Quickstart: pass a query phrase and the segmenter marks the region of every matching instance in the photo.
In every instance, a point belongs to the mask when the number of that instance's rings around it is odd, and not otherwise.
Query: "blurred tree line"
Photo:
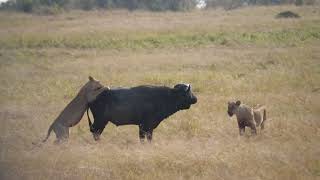
[[[123,9],[134,10],[138,9],[156,11],[184,11],[194,9],[198,3],[206,4],[206,8],[222,7],[226,9],[233,9],[241,6],[256,5],[288,4],[294,4],[298,5],[309,4],[314,4],[316,0],[9,0],[1,5],[1,9],[10,9],[27,12],[39,11],[43,11],[49,13],[53,13],[62,9],[81,9],[85,10],[98,9]]]
[[[207,8],[218,7],[222,7],[226,9],[232,9],[243,6],[256,5],[273,5],[290,4],[294,4],[298,6],[303,5],[311,5],[315,4],[317,0],[206,0],[206,6]]]
[[[30,12],[36,9],[42,8],[67,9],[81,9],[85,10],[98,9],[123,9],[134,10],[139,9],[155,11],[164,11],[168,10],[175,11],[182,11],[189,10],[194,8],[198,0],[10,0],[2,4],[1,9],[14,9],[26,12]]]

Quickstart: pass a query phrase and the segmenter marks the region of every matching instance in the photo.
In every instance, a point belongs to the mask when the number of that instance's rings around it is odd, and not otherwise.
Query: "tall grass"
[[[298,46],[309,41],[320,40],[320,27],[316,26],[310,26],[297,29],[263,32],[246,32],[242,33],[234,32],[204,32],[170,33],[163,33],[138,35],[118,36],[114,36],[106,32],[69,34],[63,36],[46,34],[26,34],[2,37],[0,40],[0,48],[68,48],[85,49],[89,48],[108,49],[145,49],[171,47],[200,47],[206,45],[219,45],[230,46],[238,44],[259,45],[283,45]]]

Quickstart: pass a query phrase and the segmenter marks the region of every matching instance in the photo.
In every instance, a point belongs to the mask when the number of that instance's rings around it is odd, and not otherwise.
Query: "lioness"
[[[60,141],[68,139],[69,135],[69,127],[75,126],[81,119],[88,107],[88,103],[94,101],[97,95],[98,95],[103,91],[108,89],[108,87],[104,87],[101,83],[93,78],[94,77],[89,76],[89,80],[80,90],[76,96],[65,108],[55,120],[51,125],[49,129],[46,138],[41,142],[45,142],[49,137],[52,130],[55,132],[57,140],[56,142],[60,142]]]
[[[238,124],[239,130],[240,135],[243,135],[245,131],[246,126],[251,128],[251,133],[255,135],[256,135],[256,127],[260,126],[262,131],[263,128],[264,130],[264,124],[266,120],[266,111],[265,107],[253,108],[241,103],[240,101],[235,101],[237,102],[228,102],[228,108],[227,112],[230,117],[232,117],[234,113],[236,115]],[[262,113],[263,110],[263,115]]]

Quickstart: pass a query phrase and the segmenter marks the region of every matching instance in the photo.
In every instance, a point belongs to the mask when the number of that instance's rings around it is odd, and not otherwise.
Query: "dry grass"
[[[0,112],[0,179],[236,179],[320,179],[320,173],[320,93],[320,52],[319,33],[320,11],[318,7],[303,7],[284,6],[274,7],[245,8],[233,11],[212,11],[180,13],[159,13],[114,11],[110,12],[72,12],[56,16],[37,16],[0,12],[0,18]],[[190,110],[178,112],[166,120],[155,130],[153,143],[141,145],[138,140],[138,129],[134,126],[125,126],[119,127],[109,124],[103,134],[100,142],[94,142],[89,132],[86,118],[77,126],[71,129],[71,137],[67,143],[57,146],[53,144],[54,136],[41,148],[33,146],[31,142],[39,140],[44,137],[50,124],[70,99],[74,96],[89,74],[112,86],[133,86],[143,84],[165,85],[170,86],[180,82],[190,82],[199,100]],[[159,48],[152,46],[140,47],[124,46],[119,49],[113,46],[103,47],[66,48],[48,45],[36,47],[27,47],[15,44],[14,48],[6,45],[12,44],[15,37],[31,37],[29,41],[37,41],[37,35],[45,39],[67,38],[71,36],[75,42],[80,35],[90,36],[90,32],[98,39],[106,33],[107,38],[114,36],[124,41],[150,35],[156,40],[161,42],[163,37],[170,36],[179,37],[183,34],[198,35],[202,33],[224,33],[225,39],[232,40],[225,43],[206,42],[198,44],[187,38],[182,45],[173,41],[166,42]],[[260,133],[255,137],[251,137],[249,132],[243,137],[239,137],[235,119],[229,121],[226,112],[226,101],[237,98],[250,105],[266,103],[268,110],[268,120],[265,131]],[[266,32],[286,32],[293,31],[297,34],[282,35],[281,41],[277,40],[263,39],[246,41],[241,38],[235,39],[239,33],[258,34]],[[273,17],[279,12],[288,9],[298,12],[303,18],[295,20],[277,20]],[[307,40],[294,37],[304,34],[311,34]],[[87,40],[80,40],[79,44],[86,44]]]

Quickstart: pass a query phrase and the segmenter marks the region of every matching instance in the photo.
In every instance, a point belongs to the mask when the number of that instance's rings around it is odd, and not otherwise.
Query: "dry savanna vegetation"
[[[0,11],[0,179],[234,179],[271,180],[320,179],[320,8],[316,6],[272,6],[270,7],[250,7],[227,11],[217,9],[187,12],[161,12],[155,13],[140,11],[73,11],[53,16],[42,16]],[[199,102],[186,111],[180,111],[162,122],[154,132],[153,143],[141,145],[138,139],[138,126],[115,126],[109,123],[99,142],[95,142],[89,131],[86,117],[76,126],[72,128],[69,141],[60,145],[53,144],[56,135],[52,134],[48,142],[40,147],[31,144],[44,138],[51,123],[87,80],[88,75],[92,75],[103,83],[112,87],[128,87],[146,84],[172,86],[177,83],[183,82],[190,83]],[[262,104],[267,105],[267,115],[266,130],[253,137],[248,130],[244,137],[239,137],[235,116],[230,121],[227,115],[227,101],[238,99],[249,105]],[[302,18],[292,19],[275,19],[276,14],[289,9],[299,14]]]

